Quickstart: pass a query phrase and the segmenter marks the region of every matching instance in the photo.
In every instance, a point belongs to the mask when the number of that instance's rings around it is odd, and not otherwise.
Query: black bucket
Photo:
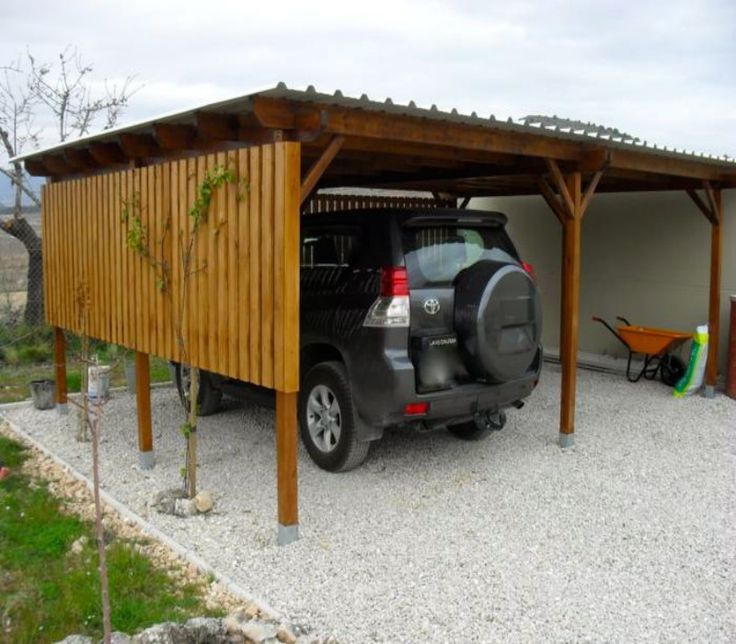
[[[42,410],[53,409],[55,405],[55,380],[43,379],[30,382],[30,391],[35,409]]]

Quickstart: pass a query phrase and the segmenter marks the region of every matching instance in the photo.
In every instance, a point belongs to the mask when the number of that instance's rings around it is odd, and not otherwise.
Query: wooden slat
[[[284,266],[280,287],[283,299],[283,344],[278,349],[283,355],[283,370],[280,376],[280,387],[283,392],[297,392],[299,388],[299,380],[300,368],[299,364],[300,350],[299,336],[300,308],[300,219],[298,195],[300,170],[300,146],[287,142],[285,156],[285,182],[281,188],[284,194],[283,262]]]
[[[228,303],[226,307],[227,315],[227,333],[225,350],[228,357],[228,376],[237,377],[239,369],[238,317],[241,312],[239,308],[229,303],[239,302],[238,295],[238,279],[239,275],[237,254],[238,222],[239,211],[237,205],[238,183],[226,187],[226,215],[227,223],[225,241],[228,259],[227,270],[228,283],[226,299]],[[238,157],[235,150],[227,153],[226,162],[228,169],[234,173],[235,177],[239,177]]]
[[[261,369],[262,358],[261,343],[261,322],[262,318],[260,314],[261,300],[261,246],[260,223],[262,182],[261,167],[261,148],[250,148],[250,174],[251,182],[249,210],[250,232],[249,240],[250,256],[250,291],[249,296],[250,304],[249,308],[250,330],[249,334],[250,348],[250,381],[256,384],[262,384]]]
[[[249,151],[241,148],[238,152],[238,169],[241,180],[245,189],[241,191],[241,197],[237,203],[238,217],[237,245],[238,275],[238,336],[239,340],[238,351],[238,378],[244,381],[250,381],[251,348],[250,341],[250,323],[251,315],[250,282],[249,278],[251,265],[250,222],[251,203],[259,189],[250,180],[250,158]]]
[[[154,354],[167,359],[182,359],[176,340],[177,321],[180,317],[189,362],[201,368],[292,393],[298,391],[299,332],[298,289],[299,276],[300,144],[282,142],[244,149],[49,184],[43,191],[43,242],[47,289],[45,303],[49,322],[77,333],[81,331],[78,298],[86,290],[89,300],[89,335],[120,344],[145,355]],[[207,224],[203,225],[194,244],[193,272],[186,285],[181,264],[181,246],[186,243],[191,220],[187,213],[207,168],[227,164],[237,177],[239,185],[227,185],[215,190]],[[156,283],[161,271],[127,247],[127,234],[132,224],[121,221],[125,202],[134,203],[129,216],[140,216],[147,233],[147,245],[153,257],[168,264],[169,290],[162,294]]]
[[[274,189],[274,146],[268,146],[263,148],[261,181],[262,193],[260,234],[261,258],[260,266],[261,284],[261,298],[260,307],[262,323],[261,328],[261,380],[264,387],[273,387],[273,357],[274,353],[273,338],[273,325],[274,321],[273,308],[273,263],[274,253],[273,246],[274,232],[273,228],[275,200]]]

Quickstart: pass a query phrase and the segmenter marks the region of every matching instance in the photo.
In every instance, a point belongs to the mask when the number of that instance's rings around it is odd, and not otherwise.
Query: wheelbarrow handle
[[[630,352],[630,348],[628,344],[616,330],[603,319],[597,316],[593,316],[592,319],[594,321],[603,324]]]
[[[628,326],[632,326],[632,324],[625,318],[621,316],[617,316],[616,319],[622,322]]]

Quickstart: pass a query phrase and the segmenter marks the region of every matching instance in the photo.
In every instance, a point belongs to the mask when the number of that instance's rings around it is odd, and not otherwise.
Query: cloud
[[[134,72],[146,85],[136,96],[125,119],[136,120],[274,84],[280,80],[302,88],[310,83],[327,92],[341,87],[343,93],[406,101],[514,118],[530,113],[546,113],[593,121],[620,128],[651,142],[736,156],[736,85],[733,81],[736,58],[736,5],[729,0],[612,2],[552,1],[529,2],[375,0],[371,3],[210,1],[206,3],[130,0],[124,3],[71,0],[64,2],[7,3],[0,11],[7,37],[0,44],[0,62],[29,47],[41,57],[50,58],[67,43],[75,43],[103,76],[120,79]]]

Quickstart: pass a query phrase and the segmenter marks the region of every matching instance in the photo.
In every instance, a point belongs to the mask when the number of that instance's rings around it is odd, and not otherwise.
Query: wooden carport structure
[[[291,89],[282,84],[273,88],[109,131],[20,157],[30,175],[50,177],[42,195],[46,317],[57,330],[57,402],[66,403],[62,328],[80,334],[79,299],[87,298],[86,330],[89,335],[136,350],[139,373],[139,443],[142,454],[151,456],[150,408],[146,380],[148,354],[176,361],[183,357],[175,339],[176,311],[180,311],[189,364],[277,390],[277,463],[279,539],[282,544],[297,537],[296,403],[299,383],[299,258],[300,213],[318,188],[341,187],[428,191],[438,200],[457,199],[463,207],[471,197],[542,194],[563,228],[563,279],[560,352],[562,371],[560,445],[573,445],[579,298],[581,229],[586,210],[596,192],[686,190],[712,227],[709,321],[711,340],[706,383],[711,394],[716,383],[721,253],[722,189],[736,187],[736,163],[586,134],[450,112],[360,98]],[[186,213],[207,173],[215,167],[227,167],[237,180],[217,190],[196,258],[200,267],[183,291],[173,287],[169,298],[160,287],[162,262],[172,269],[167,278],[176,287],[184,279],[175,259],[186,234]],[[156,260],[129,252],[130,222],[120,218],[134,203],[147,236],[160,252]]]

